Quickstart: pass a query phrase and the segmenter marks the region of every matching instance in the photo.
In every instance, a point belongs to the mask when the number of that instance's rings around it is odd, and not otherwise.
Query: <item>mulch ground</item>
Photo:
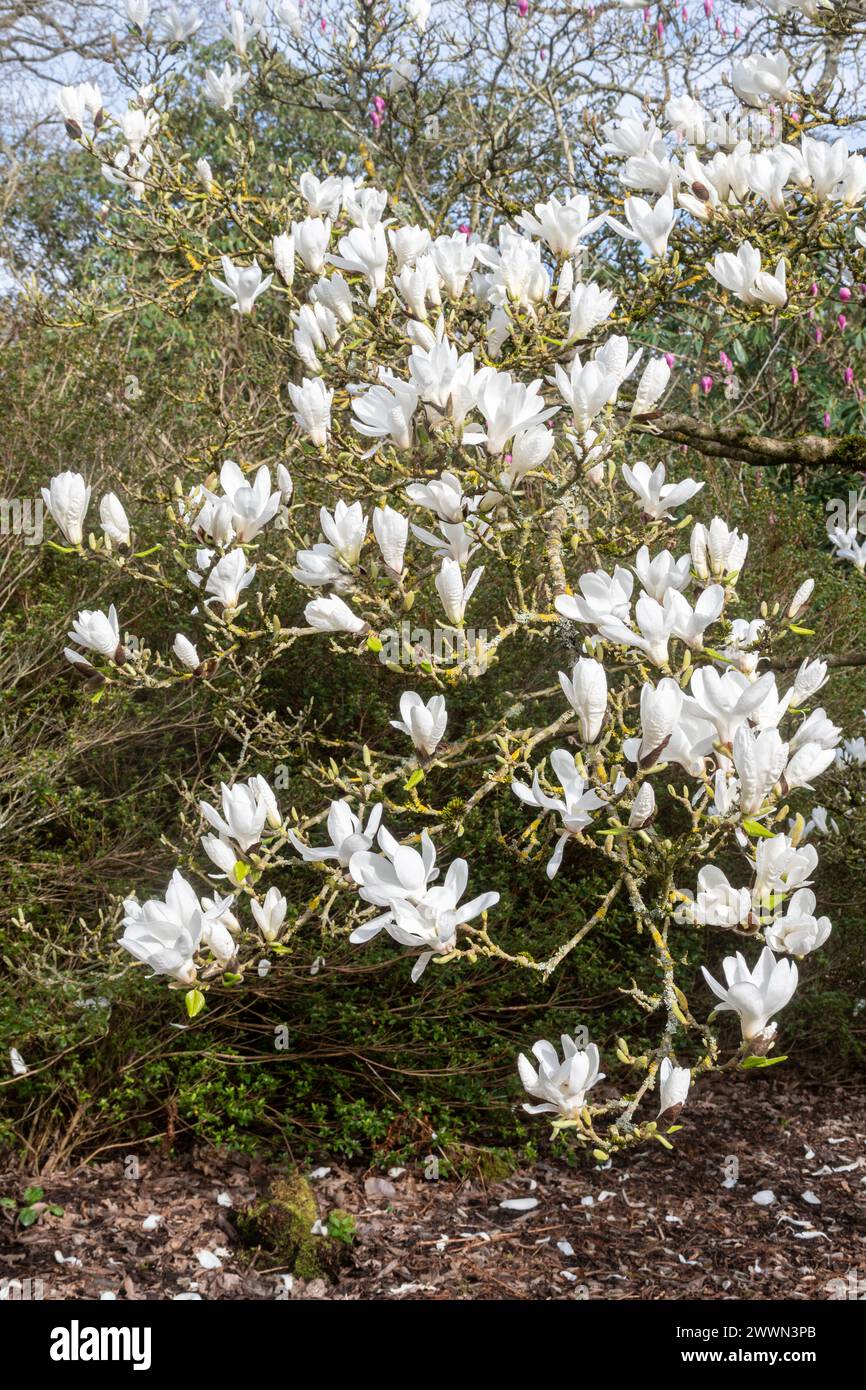
[[[172,1158],[142,1157],[138,1178],[125,1176],[123,1160],[56,1174],[44,1183],[46,1200],[65,1209],[24,1230],[9,1210],[0,1211],[0,1278],[40,1280],[45,1299],[414,1299],[827,1299],[866,1294],[866,1087],[817,1089],[751,1077],[748,1084],[708,1085],[687,1111],[672,1154],[655,1144],[602,1169],[546,1160],[501,1182],[425,1180],[423,1166],[384,1173],[351,1171],[324,1157],[312,1180],[323,1219],[336,1206],[354,1213],[358,1235],[349,1261],[337,1284],[291,1278],[266,1252],[242,1247],[235,1216],[260,1196],[279,1169],[247,1158],[208,1152]],[[16,1195],[37,1175],[15,1173],[0,1176],[0,1196]]]

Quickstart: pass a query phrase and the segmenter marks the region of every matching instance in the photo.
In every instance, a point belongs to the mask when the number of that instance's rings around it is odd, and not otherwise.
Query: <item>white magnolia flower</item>
[[[702,868],[697,875],[697,894],[687,910],[690,920],[698,924],[731,929],[748,924],[752,910],[752,898],[749,888],[737,889],[731,885],[723,871],[715,865],[709,865]]]
[[[405,6],[407,19],[412,23],[421,35],[425,32],[429,19],[431,7],[431,0],[406,0]]]
[[[311,288],[310,297],[313,302],[328,309],[341,324],[348,326],[354,319],[354,307],[350,287],[342,275],[337,272],[329,277],[322,276]]]
[[[726,986],[719,985],[704,966],[702,972],[709,987],[721,1002],[716,1006],[718,1010],[735,1012],[740,1020],[743,1039],[752,1043],[761,1039],[768,1041],[776,1031],[767,1029],[770,1019],[789,1002],[795,992],[798,980],[797,966],[788,960],[777,961],[769,947],[764,947],[754,969],[750,971],[741,953],[725,958],[722,963]]]
[[[261,269],[256,259],[247,267],[236,266],[228,256],[221,256],[221,263],[224,277],[224,281],[211,274],[210,279],[215,288],[222,294],[233,300],[232,309],[241,314],[251,313],[256,301],[270,286],[273,276],[269,275],[263,278]]]
[[[719,252],[707,268],[715,280],[746,304],[765,303],[775,307],[782,307],[787,302],[786,273],[785,262],[780,259],[773,274],[762,270],[760,253],[746,240],[735,253]]]
[[[353,855],[371,848],[380,825],[383,809],[381,802],[372,807],[365,826],[361,817],[352,812],[349,802],[344,799],[331,802],[326,824],[331,844],[324,847],[313,847],[304,844],[293,831],[289,831],[289,837],[294,847],[307,862],[334,860],[343,868],[347,868]]]
[[[226,61],[220,74],[208,67],[205,74],[205,92],[209,100],[220,109],[229,112],[236,103],[238,94],[248,81],[250,74],[238,69],[232,69]]]
[[[736,529],[731,530],[723,519],[714,517],[708,529],[702,522],[695,525],[690,536],[690,549],[693,566],[699,578],[705,580],[711,576],[719,580],[729,580],[739,574],[744,564],[748,550],[749,539],[746,533],[742,537]]]
[[[427,757],[432,756],[443,737],[448,718],[444,697],[440,695],[434,695],[425,703],[420,695],[413,691],[405,691],[400,700],[400,720],[390,720],[391,726],[410,737],[416,749]]]
[[[637,576],[643,588],[648,595],[661,603],[669,587],[682,592],[691,583],[690,558],[688,554],[676,559],[670,551],[664,550],[650,560],[649,548],[645,544],[637,552],[634,568]]]
[[[395,575],[400,576],[403,571],[405,547],[408,539],[409,520],[390,506],[375,508],[373,512],[373,532],[384,562]]]
[[[473,390],[476,405],[485,420],[485,431],[474,430],[463,435],[466,442],[476,443],[485,442],[488,455],[500,456],[514,435],[544,422],[557,412],[558,407],[547,407],[539,393],[540,379],[526,385],[513,378],[511,374],[487,366],[476,373]]]
[[[663,258],[667,255],[668,240],[678,217],[672,195],[668,190],[652,205],[641,197],[631,196],[625,199],[624,208],[628,226],[608,216],[608,224],[621,235],[641,241],[647,248],[651,256]]]
[[[555,598],[555,608],[565,619],[596,625],[610,618],[616,618],[627,624],[630,618],[630,608],[634,577],[630,571],[620,566],[616,566],[612,577],[602,570],[586,573],[578,581],[581,597],[565,593]]]
[[[791,100],[793,95],[788,86],[790,66],[786,55],[781,50],[774,54],[754,54],[733,63],[731,77],[732,86],[736,95],[750,106],[760,107],[767,104],[768,100],[783,102]]]
[[[435,238],[431,246],[431,254],[443,288],[455,299],[462,295],[469,275],[475,262],[475,247],[469,243],[467,235],[459,232],[450,236],[444,235]]]
[[[460,566],[456,561],[446,557],[442,561],[435,583],[446,617],[450,623],[457,627],[462,626],[467,604],[483,574],[485,567],[479,567],[474,570],[465,584]]]
[[[170,4],[167,10],[161,17],[161,35],[163,42],[170,45],[179,44],[184,42],[195,34],[201,26],[203,20],[196,10],[180,11],[176,4]]]
[[[221,837],[233,841],[244,852],[260,842],[268,815],[270,798],[263,794],[262,779],[253,778],[243,783],[238,783],[232,786],[220,783],[222,815],[204,800],[199,803],[201,812],[212,827],[218,831]]]
[[[205,495],[218,511],[205,512],[197,519],[196,528],[208,532],[208,526],[219,512],[227,512],[230,519],[230,532],[224,539],[236,538],[243,543],[252,541],[276,514],[281,504],[281,493],[279,489],[272,492],[269,469],[264,464],[259,467],[252,483],[233,460],[226,460],[220,469],[220,481],[224,495],[223,499],[205,490]],[[216,541],[217,537],[211,529],[210,533]]]
[[[461,481],[454,473],[444,472],[440,478],[427,482],[416,482],[406,486],[406,495],[414,504],[432,509],[444,523],[460,524],[464,520],[464,510],[472,510],[473,500],[464,496]]]
[[[733,760],[739,782],[740,792],[740,808],[743,815],[754,816],[765,810],[767,799],[775,785],[779,782],[788,760],[788,745],[782,739],[777,729],[756,730],[744,723],[736,731],[733,741]]]
[[[175,869],[163,900],[153,898],[141,905],[133,899],[125,900],[124,933],[118,943],[137,959],[146,963],[155,974],[165,974],[187,985],[192,984],[197,976],[193,957],[198,947],[205,925],[216,921],[229,904],[230,898],[220,900],[209,909],[204,907],[191,886],[179,871]]]
[[[555,1113],[569,1119],[576,1118],[585,1106],[587,1092],[599,1081],[604,1079],[604,1074],[599,1072],[600,1058],[596,1044],[589,1044],[586,1050],[580,1050],[570,1036],[562,1035],[560,1039],[564,1057],[561,1063],[555,1047],[544,1039],[533,1044],[532,1051],[538,1063],[537,1071],[523,1053],[518,1056],[518,1068],[520,1079],[527,1093],[543,1102],[537,1106],[524,1103],[524,1109],[530,1114]]]
[[[376,836],[382,854],[366,848],[353,854],[349,863],[349,871],[355,883],[359,885],[360,895],[364,901],[389,909],[385,916],[356,929],[349,938],[356,944],[368,940],[381,930],[395,900],[419,901],[440,873],[436,866],[436,849],[426,830],[422,831],[420,852],[409,846],[402,845],[381,825]]]
[[[417,225],[405,225],[395,228],[388,228],[388,238],[395,256],[398,273],[406,266],[413,267],[419,258],[425,255],[431,243],[431,237],[428,230]]]
[[[765,930],[765,938],[768,945],[773,951],[802,957],[819,948],[830,937],[831,923],[825,915],[817,919],[814,914],[816,902],[815,894],[810,889],[799,889],[792,896],[786,906],[784,915],[776,918]]]
[[[584,363],[576,353],[568,373],[557,363],[554,373],[556,383],[563,399],[570,408],[575,427],[584,435],[597,415],[611,400],[616,398],[620,383],[618,376],[605,368],[597,358]]]
[[[331,263],[347,271],[363,275],[370,287],[369,305],[374,308],[378,295],[385,289],[388,257],[388,245],[384,226],[379,223],[372,227],[354,227],[338,244],[339,255],[328,256]]]
[[[331,411],[334,393],[333,389],[328,389],[322,377],[309,378],[303,377],[300,387],[289,382],[288,389],[294,408],[294,417],[299,426],[318,447],[326,447],[331,429]]]
[[[578,284],[571,290],[569,300],[570,307],[567,337],[569,341],[585,339],[610,316],[617,304],[617,299],[610,291],[601,289],[594,282]]]
[[[814,846],[809,844],[793,845],[787,834],[781,833],[768,839],[759,839],[755,851],[755,879],[752,890],[753,904],[758,908],[772,908],[778,896],[809,886],[818,862],[818,853]]]
[[[321,179],[311,171],[305,171],[300,177],[298,185],[300,194],[306,203],[310,216],[317,217],[337,218],[342,208],[344,191],[342,178],[332,175]]]
[[[92,651],[104,657],[120,662],[124,659],[124,650],[121,642],[118,618],[115,606],[111,605],[107,615],[100,610],[82,610],[74,621],[72,627],[67,636],[85,650]],[[71,649],[65,649],[67,659],[79,665],[83,659]]]
[[[353,423],[358,432],[368,437],[393,443],[398,449],[409,449],[413,442],[413,417],[418,401],[417,387],[396,377],[382,366],[379,370],[379,383],[354,396],[352,401]]]
[[[75,85],[68,85],[61,87],[57,100],[57,105],[66,123],[70,135],[80,136],[85,120],[85,111],[95,120],[104,107],[99,87],[95,84],[82,83]]]
[[[575,662],[570,681],[564,672],[559,672],[559,680],[566,698],[578,716],[582,739],[587,743],[593,743],[599,736],[605,717],[607,702],[607,680],[603,665],[594,659],[581,657]]]
[[[460,902],[468,882],[468,867],[465,860],[457,859],[450,865],[443,884],[430,887],[429,883],[435,878],[435,850],[428,838],[420,855],[399,845],[380,831],[379,841],[386,849],[386,857],[361,852],[350,861],[350,873],[361,886],[360,896],[369,902],[387,902],[387,911],[354,931],[349,938],[352,943],[364,943],[384,928],[397,943],[422,950],[411,972],[412,982],[417,981],[434,955],[448,954],[456,945],[458,928],[499,902],[499,893],[487,891],[461,907]],[[396,882],[396,893],[387,897],[389,886]]]
[[[128,519],[122,504],[114,492],[109,492],[100,500],[100,519],[103,531],[107,538],[114,544],[122,546],[128,546],[130,542],[130,529]]]
[[[288,907],[287,900],[276,887],[271,887],[268,891],[263,902],[259,903],[257,899],[252,899],[251,906],[252,913],[266,941],[271,942],[277,940],[281,928],[285,919]]]
[[[689,478],[679,483],[665,483],[666,472],[665,465],[660,462],[652,471],[645,462],[639,461],[632,466],[622,464],[623,479],[636,495],[640,503],[642,514],[655,519],[672,519],[673,510],[689,501],[706,485]]]
[[[320,275],[325,265],[325,259],[331,235],[331,218],[309,217],[300,222],[293,221],[291,229],[295,250],[307,270]]]
[[[647,681],[642,687],[640,701],[641,739],[638,751],[638,762],[641,767],[652,767],[661,761],[680,718],[683,702],[683,692],[675,679],[664,676],[655,687]]]
[[[583,194],[571,196],[564,204],[552,197],[548,202],[535,204],[534,217],[526,212],[520,214],[516,221],[527,233],[544,241],[555,257],[572,256],[580,251],[582,241],[605,222],[604,215],[589,219],[589,198]]]
[[[691,697],[686,701],[686,707],[699,717],[706,719],[715,725],[720,743],[731,747],[738,728],[748,720],[753,720],[761,706],[767,701],[777,701],[775,677],[768,671],[756,681],[751,681],[742,672],[729,668],[721,674],[714,667],[704,666],[695,669],[690,680]]]
[[[70,545],[81,545],[83,541],[83,526],[91,495],[91,490],[80,473],[66,471],[51,478],[49,488],[41,488],[41,495],[50,514]]]
[[[551,768],[558,778],[563,790],[563,797],[556,797],[545,793],[540,784],[538,770],[534,773],[532,786],[528,787],[516,779],[512,781],[512,791],[524,803],[542,810],[558,812],[562,820],[563,830],[546,870],[548,877],[554,878],[560,866],[565,846],[570,836],[579,835],[592,821],[592,812],[604,805],[603,799],[592,789],[586,790],[584,777],[577,771],[573,755],[564,749],[555,749],[550,756]]]
[[[313,600],[305,606],[304,617],[310,627],[326,632],[339,632],[360,633],[366,630],[367,624],[353,612],[336,593],[329,596]]]
[[[333,514],[324,507],[320,508],[320,522],[322,530],[336,557],[346,568],[351,569],[357,566],[368,528],[368,520],[363,514],[361,503],[357,501],[349,505],[338,499]]]
[[[790,707],[795,708],[801,707],[809,700],[826,684],[828,673],[827,663],[820,660],[811,660],[806,659],[799,668],[795,678],[790,700]]]
[[[659,1116],[673,1108],[678,1113],[686,1101],[690,1086],[691,1074],[688,1068],[676,1067],[667,1056],[662,1059],[659,1069]]]
[[[239,603],[241,594],[254,580],[257,567],[254,565],[248,568],[245,552],[241,549],[236,549],[229,552],[220,559],[208,575],[204,590],[223,606],[225,610],[234,609]]]
[[[860,540],[857,527],[852,527],[845,531],[837,527],[829,532],[829,539],[834,548],[837,558],[849,560],[861,573],[866,571],[866,539]]]

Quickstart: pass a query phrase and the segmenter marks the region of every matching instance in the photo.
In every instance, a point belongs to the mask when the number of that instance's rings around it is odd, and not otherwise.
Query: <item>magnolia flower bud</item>
[[[177,633],[172,648],[173,653],[182,664],[194,673],[200,671],[201,665],[196,648],[183,634]]]
[[[806,660],[802,664],[797,673],[792,690],[790,701],[790,706],[797,707],[801,706],[815,695],[821,689],[828,679],[827,663],[819,660],[810,661]]]
[[[271,942],[276,940],[285,918],[288,906],[286,899],[275,886],[268,890],[264,900],[261,904],[254,898],[251,903],[251,909],[254,917],[266,941]]]
[[[102,528],[106,536],[112,543],[122,546],[128,546],[130,542],[130,532],[129,523],[124,509],[116,493],[110,492],[101,499],[99,511]]]
[[[593,743],[598,738],[605,717],[607,700],[607,681],[604,668],[600,662],[590,658],[579,658],[573,669],[571,682],[563,672],[559,673],[560,684],[567,700],[578,716],[583,740],[587,743]]]
[[[405,548],[408,536],[408,519],[389,506],[383,508],[377,507],[373,513],[373,532],[385,564],[398,576],[402,574]]]
[[[294,280],[295,258],[294,240],[291,234],[282,234],[274,236],[272,246],[274,263],[277,270],[286,285],[291,286]]]
[[[637,793],[629,817],[629,828],[636,830],[647,826],[656,814],[656,799],[652,785],[648,782],[644,782]]]
[[[41,493],[47,509],[67,540],[72,545],[81,545],[83,540],[83,525],[91,494],[91,488],[87,486],[82,474],[66,471],[52,478],[48,488],[42,488]]]
[[[642,687],[640,703],[642,736],[638,757],[640,767],[649,767],[658,762],[671,737],[680,715],[684,694],[674,678],[666,677],[661,679],[655,688],[648,682]]]
[[[814,589],[815,582],[813,578],[809,578],[800,585],[791,601],[787,611],[787,615],[789,619],[794,619],[800,614],[807,604]]]

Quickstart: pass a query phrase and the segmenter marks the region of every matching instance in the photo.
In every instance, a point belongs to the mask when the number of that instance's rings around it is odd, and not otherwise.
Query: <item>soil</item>
[[[350,1169],[323,1156],[319,1167],[306,1166],[323,1224],[337,1207],[355,1218],[355,1239],[345,1249],[336,1281],[299,1278],[251,1239],[244,1216],[286,1166],[247,1157],[201,1150],[171,1157],[142,1153],[136,1170],[126,1156],[45,1179],[45,1201],[63,1208],[62,1216],[44,1212],[26,1229],[11,1208],[0,1210],[0,1278],[33,1282],[27,1290],[46,1299],[328,1299],[341,1300],[780,1299],[819,1300],[866,1295],[866,1086],[821,1088],[760,1078],[747,1092],[742,1084],[708,1086],[683,1115],[673,1154],[656,1145],[619,1158],[615,1166],[571,1165],[550,1154],[501,1181],[428,1179],[423,1164],[384,1171]],[[39,1175],[17,1172],[0,1175],[0,1195],[17,1197]]]

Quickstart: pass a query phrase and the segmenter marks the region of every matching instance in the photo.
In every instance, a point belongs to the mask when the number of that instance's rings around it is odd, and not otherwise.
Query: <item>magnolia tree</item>
[[[391,721],[322,757],[297,721],[297,743],[322,803],[301,815],[293,786],[277,775],[230,776],[183,816],[187,837],[162,898],[124,902],[120,945],[200,1013],[210,992],[266,975],[312,931],[345,936],[360,953],[377,936],[410,958],[406,984],[488,958],[548,978],[565,967],[617,904],[647,949],[654,986],[621,986],[656,1037],[639,1056],[619,1039],[615,1083],[588,1035],[537,1042],[517,1066],[530,1103],[603,1159],[629,1143],[669,1132],[693,1079],[718,1068],[769,1066],[775,1059],[777,1019],[796,990],[800,966],[831,932],[810,886],[819,857],[788,801],[837,761],[841,733],[816,700],[829,675],[824,659],[791,660],[814,585],[806,572],[750,609],[737,596],[750,539],[703,505],[703,479],[681,474],[674,449],[652,467],[640,457],[666,440],[757,462],[835,458],[845,443],[831,434],[769,437],[700,414],[708,389],[668,345],[691,301],[723,321],[810,333],[816,246],[846,265],[852,286],[862,257],[866,161],[845,144],[808,134],[809,95],[796,83],[784,50],[743,55],[728,74],[741,107],[670,95],[656,110],[609,118],[603,127],[604,183],[562,188],[504,218],[502,196],[433,210],[425,192],[377,185],[364,170],[255,171],[255,93],[279,81],[278,44],[262,6],[231,16],[232,57],[204,74],[206,97],[223,111],[234,161],[214,168],[203,151],[178,148],[146,0],[128,7],[152,77],[111,117],[94,86],[66,88],[60,98],[68,132],[100,165],[124,205],[115,243],[150,259],[159,301],[175,312],[206,296],[238,322],[236,373],[262,337],[282,355],[286,387],[265,399],[240,459],[223,456],[175,481],[157,520],[109,490],[97,502],[82,474],[58,472],[43,492],[69,564],[96,563],[169,606],[178,627],[172,650],[153,650],[146,631],[127,632],[115,608],[77,613],[65,657],[99,691],[236,683],[239,726],[250,676],[298,645],[342,682],[348,661],[404,679]],[[506,949],[496,937],[500,895],[485,884],[490,862],[443,855],[473,822],[517,799],[527,819],[518,850],[552,880],[574,857],[597,863],[598,901],[578,900],[551,954]],[[538,689],[489,699],[481,729],[461,735],[461,702],[514,647],[534,650]],[[397,36],[414,29],[421,64],[430,5],[412,0],[395,18]],[[254,439],[269,423],[288,437],[281,462],[257,462]],[[839,555],[865,567],[856,531],[833,533]],[[169,15],[173,51],[195,32],[193,13]],[[466,796],[441,802],[456,769],[473,784]],[[694,954],[708,941],[705,986],[693,991]],[[735,1014],[739,1041],[716,1022]]]

